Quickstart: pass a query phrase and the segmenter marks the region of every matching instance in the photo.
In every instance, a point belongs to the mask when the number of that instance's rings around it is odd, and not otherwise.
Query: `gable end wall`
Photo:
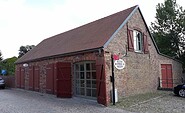
[[[128,51],[126,56],[123,56],[126,54],[126,50],[128,46],[127,41],[127,27],[126,25],[117,33],[112,41],[108,44],[107,48],[105,48],[105,55],[107,80],[108,87],[107,88],[108,94],[111,95],[110,92],[112,88],[112,86],[110,80],[110,76],[112,75],[111,66],[111,54],[115,54],[120,56],[119,57],[125,61],[126,65],[126,67],[122,70],[117,70],[115,67],[115,86],[117,90],[118,88],[118,93],[119,97],[127,96],[132,95],[148,92],[152,92],[157,90],[158,84],[158,77],[161,77],[161,64],[172,64],[174,78],[180,78],[181,74],[181,64],[173,60],[158,54],[149,34],[139,11],[140,10],[137,10],[134,15],[130,18],[127,24],[128,24],[129,29],[138,29],[146,34],[148,38],[149,49],[149,53],[147,54],[142,53],[130,52]]]

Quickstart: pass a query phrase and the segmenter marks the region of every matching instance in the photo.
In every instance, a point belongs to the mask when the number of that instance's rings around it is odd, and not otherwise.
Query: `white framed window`
[[[75,63],[74,68],[76,69],[74,70],[75,76],[75,87],[74,85],[75,91],[75,95],[82,97],[94,99],[96,99],[96,66],[95,62],[91,61],[83,61],[85,62],[81,62]]]
[[[136,30],[133,31],[134,43],[134,48],[135,52],[142,52],[143,50],[143,38],[142,33]]]

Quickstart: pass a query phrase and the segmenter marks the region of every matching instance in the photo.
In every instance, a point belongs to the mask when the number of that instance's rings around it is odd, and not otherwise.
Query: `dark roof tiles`
[[[113,34],[125,20],[136,7],[136,6],[129,8],[120,12],[114,14],[95,21],[79,27],[68,31],[57,35],[46,39],[44,40],[40,43],[33,49],[19,59],[18,59],[16,63],[26,62],[29,61],[36,60],[42,58],[49,57],[57,55],[60,55],[73,52],[77,52],[79,51],[93,49],[103,47],[104,45],[110,38]]]

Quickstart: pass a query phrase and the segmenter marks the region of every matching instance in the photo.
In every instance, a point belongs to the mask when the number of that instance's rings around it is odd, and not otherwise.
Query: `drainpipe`
[[[113,105],[115,105],[115,84],[114,71],[114,60],[113,55],[111,55],[111,59],[112,69],[112,74],[111,78],[112,86],[112,91],[113,101]]]

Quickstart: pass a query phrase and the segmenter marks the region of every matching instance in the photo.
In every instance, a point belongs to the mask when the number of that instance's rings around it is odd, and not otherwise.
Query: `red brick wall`
[[[161,76],[160,67],[161,64],[172,64],[173,68],[173,74],[175,78],[179,78],[181,75],[182,70],[181,68],[181,64],[173,60],[158,54],[154,45],[147,30],[145,25],[139,12],[140,11],[136,11],[136,12],[127,23],[129,28],[132,29],[138,28],[147,35],[148,39],[149,47],[149,52],[148,54],[132,52],[127,52],[127,55],[125,56],[127,49],[128,46],[127,41],[127,27],[126,25],[122,28],[120,30],[114,37],[114,38],[104,50],[106,52],[104,53],[105,59],[105,64],[106,84],[106,88],[108,101],[110,101],[111,81],[110,83],[111,69],[111,54],[116,54],[120,56],[120,58],[124,60],[126,64],[126,66],[123,70],[119,70],[115,69],[115,85],[118,90],[119,97],[127,96],[141,93],[148,92],[156,91],[158,84],[158,77],[160,77]],[[90,52],[92,53],[87,53],[74,55],[70,56],[45,60],[34,62],[29,63],[28,62],[29,66],[35,65],[33,66],[38,66],[40,70],[40,90],[38,91],[45,93],[46,91],[46,66],[49,64],[59,62],[71,62],[72,64],[72,70],[73,70],[73,64],[77,62],[84,61],[95,61],[98,56],[98,52]],[[28,68],[29,67],[25,68],[25,89],[29,89],[29,73]],[[16,66],[22,66],[22,64],[20,64]],[[72,75],[73,75],[73,71],[72,71]]]
[[[29,67],[32,66],[38,66],[40,71],[40,85],[39,85],[40,87],[39,92],[46,93],[46,66],[49,64],[60,62],[71,62],[72,64],[72,77],[73,75],[73,66],[74,68],[73,64],[77,62],[86,61],[95,61],[97,56],[98,56],[98,52],[92,52],[93,53],[76,54],[78,55],[69,56],[58,58],[45,60],[34,62],[28,63],[29,66],[25,68],[25,89],[29,90]],[[22,65],[24,64],[19,64],[17,65],[15,66],[18,67],[20,66],[23,67]]]
[[[115,86],[118,91],[119,97],[127,96],[141,93],[150,92],[156,91],[158,86],[158,79],[161,75],[161,69],[160,65],[163,64],[172,64],[173,68],[173,72],[174,78],[180,78],[182,75],[182,70],[181,65],[180,63],[166,57],[162,56],[158,54],[149,34],[144,23],[140,14],[138,10],[136,12],[127,23],[129,28],[129,29],[133,29],[138,28],[147,35],[148,39],[149,47],[149,54],[140,53],[132,52],[127,51],[127,56],[124,57],[124,55],[128,46],[127,41],[127,27],[126,25],[115,35],[113,40],[110,43],[105,50],[106,68],[107,82],[107,92],[110,98],[111,84],[110,80],[111,72],[111,54],[116,54],[120,56],[120,58],[124,60],[126,64],[126,67],[122,70],[117,70],[115,67]]]

